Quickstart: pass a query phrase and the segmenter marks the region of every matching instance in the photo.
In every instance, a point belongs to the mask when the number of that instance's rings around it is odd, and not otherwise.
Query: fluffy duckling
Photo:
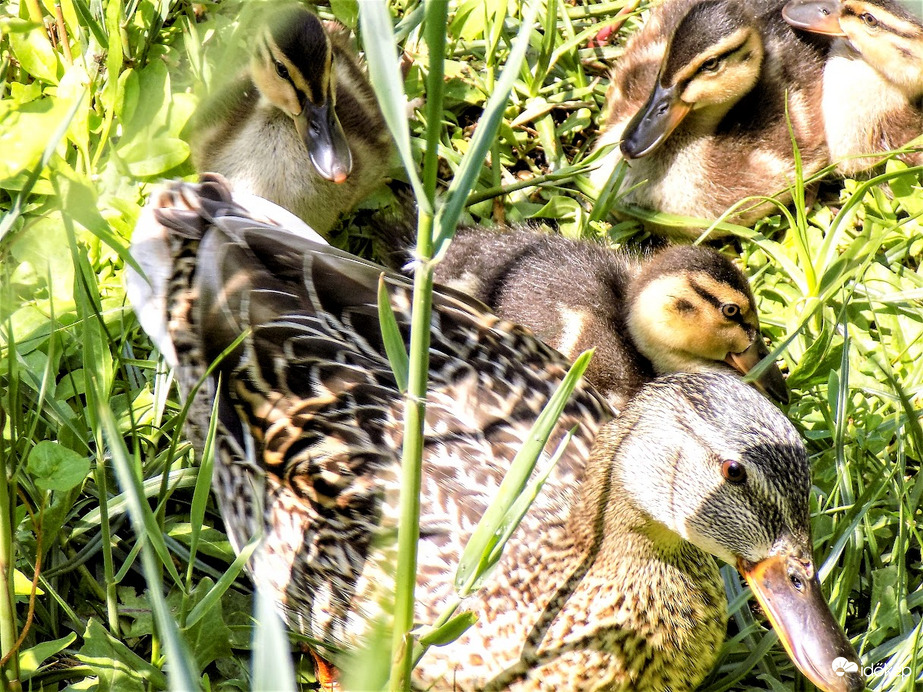
[[[544,341],[571,359],[590,347],[596,350],[585,377],[618,409],[654,374],[734,369],[744,375],[769,353],[760,333],[756,303],[746,278],[727,257],[702,246],[672,246],[648,258],[585,241],[576,241],[524,228],[497,231],[472,227],[460,230],[435,272],[436,281],[469,294],[485,303],[501,317],[529,327]],[[754,383],[765,393],[782,402],[788,402],[788,392],[780,371],[774,364]]]
[[[923,21],[898,2],[891,0],[796,0],[785,5],[782,16],[795,27],[835,37],[824,70],[823,108],[828,145],[832,159],[844,175],[855,175],[880,162],[881,156],[865,157],[860,155],[897,149],[923,133]],[[900,157],[910,165],[923,165],[923,152],[917,151]]]
[[[786,116],[790,119],[806,176],[824,167],[828,162],[821,115],[822,49],[795,31],[780,17],[784,0],[668,0],[653,9],[645,26],[631,38],[613,70],[613,80],[607,100],[608,115],[596,148],[620,143],[620,148],[604,156],[592,179],[600,190],[620,160],[626,161],[622,203],[674,214],[713,220],[743,198],[781,193],[780,200],[791,199],[784,191],[795,180],[795,162]],[[747,225],[766,215],[775,208],[771,203],[747,203],[727,220]],[[697,230],[653,226],[652,230],[696,236]]]
[[[727,602],[713,555],[736,566],[746,577],[799,668],[825,691],[862,690],[861,674],[834,675],[831,662],[840,655],[855,662],[857,656],[824,601],[813,560],[809,521],[810,472],[805,450],[791,423],[764,398],[725,373],[671,375],[645,386],[615,421],[603,398],[587,385],[577,385],[549,445],[573,428],[575,434],[485,585],[464,601],[480,620],[451,644],[429,650],[414,671],[414,685],[434,689],[690,690],[707,675],[725,632]],[[248,568],[257,584],[275,595],[292,625],[324,646],[317,652],[341,665],[349,660],[336,652],[363,643],[376,616],[389,613],[404,404],[382,343],[376,302],[380,267],[250,218],[219,179],[200,185],[174,184],[158,195],[137,230],[146,250],[135,257],[146,268],[166,255],[172,279],[162,318],[174,346],[179,380],[188,388],[222,352],[227,351],[198,392],[219,397],[215,489],[232,543],[239,548],[260,528],[264,536]],[[454,293],[435,292],[415,620],[432,623],[454,594],[453,569],[477,519],[488,505],[535,415],[564,376],[569,361],[522,328],[493,316],[478,302]],[[409,331],[411,283],[398,275],[383,273],[402,335]],[[146,251],[158,238],[164,246],[161,254]]]
[[[275,13],[256,35],[249,71],[211,97],[197,114],[193,143],[197,170],[217,172],[227,177],[235,188],[267,198],[296,214],[322,235],[332,229],[339,218],[384,183],[390,166],[393,144],[376,99],[343,27],[322,20],[301,6],[292,6]]]

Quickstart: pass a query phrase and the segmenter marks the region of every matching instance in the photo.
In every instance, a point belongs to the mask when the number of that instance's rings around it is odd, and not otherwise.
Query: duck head
[[[923,21],[898,2],[891,0],[794,0],[783,7],[783,17],[788,23],[797,28],[844,39],[863,60],[906,94],[912,101],[923,95]]]
[[[335,83],[334,56],[330,40],[319,18],[304,8],[295,6],[280,11],[273,16],[259,35],[251,64],[251,75],[262,96],[293,119],[295,127],[309,154],[312,163],[320,176],[335,183],[344,183],[352,169],[352,158],[348,143],[335,109]]]
[[[712,129],[735,104],[755,86],[760,76],[764,52],[762,37],[754,19],[749,13],[744,3],[736,3],[725,0],[710,0],[694,5],[680,22],[672,36],[663,59],[655,86],[648,100],[626,126],[622,135],[621,150],[626,159],[641,158],[655,151],[685,119],[695,117],[698,128]]]
[[[761,335],[755,300],[745,277],[729,259],[712,250],[697,246],[675,246],[663,251],[651,259],[632,285],[629,295],[628,329],[640,352],[649,359],[658,373],[711,371],[732,368],[744,376],[769,354]],[[785,404],[789,398],[785,382],[777,366],[773,364],[753,382],[764,393]]]
[[[809,509],[810,474],[806,451],[794,428],[784,415],[757,393],[730,375],[718,373],[675,373],[645,385],[616,423],[624,433],[615,456],[613,481],[650,518],[705,551],[736,567],[750,586],[795,664],[815,685],[828,692],[853,692],[864,689],[861,673],[833,669],[835,660],[843,658],[859,667],[857,654],[832,614],[823,596],[812,552]]]

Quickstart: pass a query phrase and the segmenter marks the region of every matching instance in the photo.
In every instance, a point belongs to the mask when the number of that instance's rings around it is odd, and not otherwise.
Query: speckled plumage
[[[319,233],[326,233],[334,227],[341,215],[348,212],[385,182],[393,151],[391,138],[372,89],[360,65],[345,28],[329,21],[324,23],[304,8],[294,7],[271,19],[265,31],[288,61],[292,72],[305,80],[297,83],[307,100],[320,105],[326,101],[325,80],[333,78],[336,112],[351,153],[352,169],[344,182],[333,182],[319,174],[294,123],[292,114],[286,111],[277,93],[279,87],[270,82],[261,87],[257,74],[263,81],[276,79],[271,69],[259,72],[253,67],[214,93],[197,112],[192,140],[194,161],[199,172],[216,172],[225,176],[236,189],[264,197],[295,213]],[[259,65],[266,59],[257,53],[253,63]],[[259,46],[261,33],[253,46]]]
[[[713,102],[691,103],[692,110],[660,146],[652,152],[627,162],[621,203],[675,214],[713,220],[744,197],[774,195],[793,183],[795,176],[794,158],[786,118],[786,104],[806,175],[821,169],[828,161],[821,110],[822,48],[809,37],[794,31],[780,18],[784,0],[666,0],[652,10],[644,26],[631,37],[613,69],[604,125],[596,148],[621,142],[625,128],[651,95],[658,79],[666,85],[683,85],[699,74],[694,69],[710,50],[721,56],[724,42],[737,32],[755,32],[763,52],[756,83],[739,97],[721,96],[740,89],[734,84],[716,91]],[[728,221],[749,224],[773,211],[774,205],[745,203]],[[601,165],[591,176],[600,189],[623,156],[617,147],[602,158]],[[699,231],[652,226],[653,230],[696,236]],[[711,81],[723,79],[719,73]]]
[[[809,471],[805,451],[792,426],[769,402],[733,377],[711,373],[676,375],[647,384],[614,422],[605,400],[587,385],[578,385],[549,444],[573,427],[576,435],[513,537],[491,580],[462,603],[481,619],[453,644],[430,650],[414,672],[414,684],[426,689],[690,690],[707,674],[724,633],[726,615],[722,583],[707,550],[727,560],[757,561],[783,550],[811,568],[808,516]],[[388,611],[402,431],[402,401],[383,350],[375,298],[381,268],[249,216],[217,178],[200,185],[174,184],[156,196],[138,231],[145,252],[135,256],[150,275],[167,276],[165,301],[139,288],[144,279],[132,273],[128,281],[138,314],[162,306],[161,350],[173,354],[181,388],[187,392],[204,367],[241,338],[205,382],[200,404],[219,395],[215,490],[230,538],[237,549],[262,529],[263,537],[248,567],[253,580],[275,596],[292,627],[322,642],[321,655],[343,662],[328,646],[352,648],[366,637],[369,618]],[[495,317],[481,303],[449,290],[434,294],[416,620],[431,623],[453,593],[454,565],[479,515],[490,501],[534,417],[563,376],[569,362],[523,328]],[[385,273],[392,306],[405,339],[409,322],[409,281]],[[727,459],[745,468],[749,482],[726,482]],[[192,410],[194,429],[207,425],[209,406]]]

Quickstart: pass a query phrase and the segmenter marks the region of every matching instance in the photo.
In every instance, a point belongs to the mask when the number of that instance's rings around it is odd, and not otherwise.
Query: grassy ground
[[[53,4],[13,0],[0,9],[0,456],[6,473],[0,480],[0,573],[10,577],[10,597],[0,588],[0,649],[4,686],[38,689],[158,689],[167,685],[167,660],[173,687],[249,688],[252,600],[208,495],[208,484],[178,427],[181,411],[169,378],[124,302],[121,278],[131,229],[150,186],[163,178],[192,175],[185,127],[201,95],[240,62],[262,3],[64,0],[58,25]],[[814,539],[825,591],[868,668],[872,690],[912,690],[923,678],[920,463],[923,452],[923,253],[921,172],[890,162],[882,178],[826,183],[813,209],[771,218],[730,244],[751,276],[766,328],[788,369],[794,399],[788,413],[808,441],[815,476]],[[620,40],[638,26],[639,15],[622,11],[636,2],[546,1],[505,108],[488,160],[478,174],[465,218],[477,222],[534,220],[569,236],[585,235],[616,243],[644,240],[636,222],[606,223],[583,191],[580,164],[591,147],[606,89],[606,62],[619,54],[619,44],[590,49],[586,41],[606,23],[623,24]],[[419,110],[411,122],[411,154],[422,162],[427,131],[440,139],[439,179],[449,181],[456,172],[519,29],[519,2],[470,0],[451,4],[447,25],[445,98],[437,118]],[[731,632],[704,690],[810,690],[750,608],[736,576],[726,573],[734,613]],[[404,84],[410,99],[423,95],[428,62],[417,0],[392,0],[396,32],[410,66]],[[337,235],[337,242],[362,251],[374,245],[363,215]],[[332,0],[320,12],[355,27],[358,8],[353,0]],[[393,201],[384,193],[366,206],[377,209]],[[142,551],[137,530],[149,537]]]

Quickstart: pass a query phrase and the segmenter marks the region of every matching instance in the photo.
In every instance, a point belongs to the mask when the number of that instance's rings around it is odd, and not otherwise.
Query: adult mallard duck
[[[319,233],[329,232],[338,219],[385,182],[393,145],[377,101],[343,27],[331,22],[325,23],[302,6],[291,6],[274,13],[256,35],[249,71],[207,99],[196,116],[192,144],[197,170],[219,172],[237,188],[267,198],[298,215]]]
[[[607,106],[608,114],[597,147],[620,144],[604,158],[592,178],[600,189],[621,159],[626,161],[622,203],[679,215],[712,220],[746,197],[781,194],[780,200],[791,199],[784,191],[795,181],[795,161],[787,117],[807,175],[828,164],[821,112],[821,74],[824,52],[807,37],[796,32],[780,17],[784,0],[668,0],[653,9],[644,27],[630,39],[614,68]],[[772,203],[746,203],[728,220],[747,225],[774,210]],[[652,227],[656,230],[697,235],[698,231]]]
[[[809,520],[810,473],[805,451],[790,422],[761,395],[721,372],[669,375],[643,387],[618,419],[590,385],[577,385],[549,445],[573,428],[575,434],[487,583],[464,602],[480,621],[452,644],[429,651],[414,672],[414,683],[428,689],[691,689],[707,674],[726,629],[725,596],[713,554],[743,572],[802,672],[827,691],[859,690],[860,674],[834,675],[831,661],[857,656],[824,602],[812,555]],[[315,653],[340,665],[338,652],[363,642],[376,615],[388,613],[404,407],[382,343],[376,306],[380,267],[252,218],[218,178],[199,185],[176,183],[156,195],[138,224],[132,252],[146,272],[170,278],[165,285],[130,275],[129,288],[139,314],[161,309],[163,352],[172,353],[179,380],[187,391],[222,352],[230,351],[205,379],[192,413],[205,425],[214,395],[219,397],[215,489],[230,539],[238,549],[261,527],[264,536],[248,568],[257,584],[274,594],[292,626],[324,646]],[[434,293],[416,620],[431,623],[454,593],[452,569],[476,521],[492,497],[534,417],[563,377],[569,361],[521,327],[497,318],[478,302],[452,291]],[[409,325],[411,284],[401,276],[384,273],[396,319],[405,335]],[[150,302],[159,285],[169,291],[165,299]]]
[[[501,231],[479,228],[460,229],[434,274],[438,282],[463,291],[484,302],[502,318],[530,327],[541,339],[570,359],[589,348],[596,349],[585,377],[619,409],[647,380],[664,373],[733,370],[746,374],[769,353],[760,333],[755,299],[742,272],[727,257],[702,246],[673,246],[644,258],[635,253],[607,248],[593,241],[577,241],[525,228]],[[788,391],[779,369],[773,364],[755,383],[760,390],[783,402],[788,402]]]
[[[795,27],[835,37],[824,70],[823,108],[827,140],[831,158],[844,175],[854,175],[880,162],[881,156],[865,157],[860,155],[895,150],[923,133],[923,20],[901,4],[892,0],[796,0],[785,5],[782,16]],[[917,151],[902,155],[902,159],[912,165],[923,165],[923,152]]]

